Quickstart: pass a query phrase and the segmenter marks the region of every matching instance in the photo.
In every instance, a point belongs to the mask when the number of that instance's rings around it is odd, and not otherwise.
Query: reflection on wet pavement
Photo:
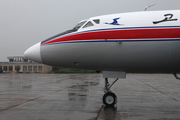
[[[103,89],[104,85],[104,80],[101,74],[0,74],[0,120],[180,120],[180,81],[176,80],[172,75],[166,74],[128,74],[126,79],[121,79],[112,87],[112,91],[116,93],[118,100],[116,107],[107,107],[102,104]]]

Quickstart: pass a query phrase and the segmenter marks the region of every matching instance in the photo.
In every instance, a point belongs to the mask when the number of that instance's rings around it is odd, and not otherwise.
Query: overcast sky
[[[163,10],[180,9],[180,0],[0,0],[0,57],[0,61],[8,61],[7,56],[22,56],[25,50],[34,44],[50,37],[73,27],[80,21],[87,18],[100,15],[115,13],[129,12],[138,11],[143,11],[146,5],[157,4],[147,10],[149,11],[154,10]]]

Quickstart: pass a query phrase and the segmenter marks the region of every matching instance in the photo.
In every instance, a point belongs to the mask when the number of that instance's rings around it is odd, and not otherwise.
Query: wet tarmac
[[[105,107],[102,103],[104,80],[101,74],[0,74],[0,120],[180,120],[180,81],[175,79],[173,75],[169,74],[127,74],[127,78],[118,80],[111,90],[117,94],[118,100],[116,107]]]

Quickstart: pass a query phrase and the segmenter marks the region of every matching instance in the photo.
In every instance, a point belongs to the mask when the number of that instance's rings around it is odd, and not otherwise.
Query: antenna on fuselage
[[[149,8],[155,5],[156,4],[151,4],[153,5],[146,6],[144,10],[145,11]]]

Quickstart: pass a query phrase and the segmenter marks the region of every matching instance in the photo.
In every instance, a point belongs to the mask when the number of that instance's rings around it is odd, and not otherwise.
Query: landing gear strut
[[[118,78],[111,84],[109,84],[108,79],[109,78],[105,78],[105,84],[104,93],[105,93],[103,97],[103,103],[107,106],[114,106],[117,102],[117,97],[116,96],[110,89],[118,79]]]

